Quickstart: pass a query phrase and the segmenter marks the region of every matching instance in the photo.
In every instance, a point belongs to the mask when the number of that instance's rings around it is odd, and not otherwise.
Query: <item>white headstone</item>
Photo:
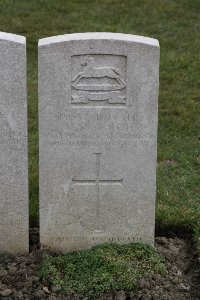
[[[40,125],[40,233],[41,243],[51,247],[56,250],[67,251],[84,249],[100,243],[109,242],[124,243],[141,241],[147,243],[154,243],[154,220],[156,181],[157,114],[158,81],[159,73],[159,42],[154,39],[131,35],[111,33],[82,33],[46,38],[39,41],[39,103]]]
[[[26,41],[24,37],[12,34],[0,32],[0,252],[21,253],[28,252],[29,239],[28,236],[28,223],[29,218],[28,213],[28,166],[27,143],[27,106],[26,83]]]

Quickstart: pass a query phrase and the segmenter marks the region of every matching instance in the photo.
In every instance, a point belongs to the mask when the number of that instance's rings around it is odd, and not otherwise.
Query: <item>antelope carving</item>
[[[77,75],[72,79],[73,86],[75,86],[79,83],[82,78],[103,78],[105,77],[110,78],[116,80],[118,84],[118,88],[116,89],[121,89],[125,87],[125,83],[122,77],[122,75],[119,69],[114,67],[96,67],[95,64],[94,60],[91,56],[87,56],[85,61],[80,64],[84,67],[84,70]]]

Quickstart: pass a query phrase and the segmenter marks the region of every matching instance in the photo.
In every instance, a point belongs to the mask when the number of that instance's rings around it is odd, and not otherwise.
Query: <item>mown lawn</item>
[[[39,38],[66,33],[94,31],[104,31],[119,32],[142,35],[156,38],[160,41],[161,51],[160,74],[159,117],[157,188],[157,208],[156,221],[163,226],[178,226],[186,230],[191,229],[195,232],[195,236],[200,248],[200,155],[199,151],[200,131],[200,112],[199,91],[200,87],[199,64],[200,34],[200,0],[194,0],[110,0],[32,0],[0,0],[0,30],[25,35],[28,39],[28,86],[29,120],[29,167],[30,189],[30,209],[31,225],[38,224],[38,142],[37,79],[37,43]]]

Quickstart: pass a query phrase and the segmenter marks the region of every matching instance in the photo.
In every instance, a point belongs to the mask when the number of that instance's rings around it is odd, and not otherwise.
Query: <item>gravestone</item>
[[[27,106],[26,83],[26,41],[24,37],[12,34],[0,32],[0,252],[21,253],[28,252],[29,239],[28,238],[28,159],[27,150]]]
[[[118,243],[141,242],[153,244],[154,240],[154,221],[156,178],[157,115],[158,80],[159,74],[159,45],[157,40],[138,36],[113,33],[80,33],[47,38],[39,40],[39,96],[40,130],[40,240],[42,244],[61,251],[69,251],[85,249],[99,243],[110,242]]]

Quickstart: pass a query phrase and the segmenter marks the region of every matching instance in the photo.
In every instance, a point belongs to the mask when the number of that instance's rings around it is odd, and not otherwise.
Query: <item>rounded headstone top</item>
[[[44,38],[39,40],[39,46],[42,46],[56,43],[60,43],[69,41],[88,40],[115,40],[128,42],[132,42],[150,45],[159,47],[159,43],[157,39],[141,36],[137,35],[125,34],[121,33],[101,32],[88,32],[86,33],[77,33],[61,35]]]
[[[17,43],[24,44],[26,43],[26,38],[23,36],[18,35],[4,32],[0,32],[0,40],[4,40]]]

